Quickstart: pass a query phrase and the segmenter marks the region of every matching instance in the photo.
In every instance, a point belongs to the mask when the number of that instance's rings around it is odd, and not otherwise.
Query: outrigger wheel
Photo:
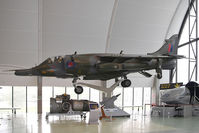
[[[76,86],[74,91],[75,91],[76,94],[82,94],[83,92],[83,87],[81,86]]]
[[[157,68],[156,70],[157,74],[157,78],[160,79],[162,78],[162,69],[161,68]]]
[[[162,74],[161,73],[157,73],[157,78],[160,79],[162,78]]]
[[[131,86],[131,81],[128,79],[126,79],[122,81],[121,84],[122,87],[127,87]]]

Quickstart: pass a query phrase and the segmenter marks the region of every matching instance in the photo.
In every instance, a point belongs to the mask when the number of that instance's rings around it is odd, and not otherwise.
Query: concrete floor
[[[123,133],[121,132],[130,133],[199,133],[199,117],[181,118],[162,118],[146,116],[138,115],[134,115],[129,118],[113,118],[113,121],[108,120],[104,120],[100,121],[98,125],[88,125],[86,120],[81,120],[79,116],[50,116],[48,121],[46,121],[45,116],[38,115],[34,114],[18,114],[14,115],[10,114],[0,114],[0,133]]]

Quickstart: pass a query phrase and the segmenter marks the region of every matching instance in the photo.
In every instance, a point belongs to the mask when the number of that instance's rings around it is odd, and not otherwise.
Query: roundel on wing
[[[169,53],[173,51],[173,45],[169,44],[168,49],[168,51]]]
[[[66,65],[67,68],[71,68],[75,67],[75,62],[71,61],[68,61],[66,64]]]

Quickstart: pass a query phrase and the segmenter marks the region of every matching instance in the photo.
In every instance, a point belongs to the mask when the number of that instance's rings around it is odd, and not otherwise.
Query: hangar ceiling
[[[112,30],[110,45],[108,48],[108,52],[119,52],[122,48],[125,53],[145,54],[149,52],[153,52],[161,47],[165,38],[168,38],[174,34],[178,34],[178,29],[171,33],[170,29],[170,25],[173,26],[172,28],[180,26],[186,10],[186,5],[188,1],[184,0],[185,1],[175,0],[123,0],[119,1],[116,15]],[[180,7],[180,12],[177,12]],[[180,23],[176,23],[177,20]]]
[[[187,0],[106,0],[55,0],[57,1],[51,0],[0,0],[0,59],[0,70],[15,68],[15,66],[22,67],[31,67],[50,56],[70,54],[77,50],[77,53],[113,52],[119,53],[121,49],[126,53],[145,54],[157,50],[162,45],[164,38],[169,36],[176,32],[177,27],[181,24],[186,8]],[[36,81],[35,78],[19,78],[5,72],[1,72],[0,76],[1,82],[0,80],[1,85],[36,85]],[[114,19],[111,22],[111,18],[114,8],[115,2],[118,2]],[[108,33],[111,33],[110,36],[110,43],[107,44]],[[65,84],[66,80],[60,81],[56,84]],[[47,79],[44,84],[48,85],[49,83]],[[110,32],[110,25],[112,27]]]
[[[43,28],[43,58],[54,55],[63,54],[72,54],[76,51],[79,53],[104,52],[105,50],[106,39],[111,13],[113,8],[114,0],[83,0],[85,1],[77,0],[60,0],[56,1],[52,0],[44,0],[43,3],[43,24],[42,22]]]

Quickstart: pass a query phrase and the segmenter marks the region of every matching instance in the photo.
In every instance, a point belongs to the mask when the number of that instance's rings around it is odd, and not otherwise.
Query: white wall
[[[38,55],[37,51],[38,43],[38,24],[37,26],[38,18],[38,1],[36,0],[0,0],[0,70],[16,69],[13,65],[20,67],[29,67],[34,66],[37,61]],[[3,85],[10,85],[29,84],[31,85],[35,83],[35,78],[17,77],[12,74],[8,74],[4,72],[1,71],[0,78],[0,84]],[[12,66],[14,67],[4,67],[6,66]]]
[[[38,27],[37,23],[38,19],[37,18],[38,14],[37,7],[38,4],[36,0],[0,0],[0,47],[1,45],[0,52],[1,53],[0,60],[0,64],[10,64],[22,66],[26,66],[25,67],[34,65],[35,62],[37,62],[37,52],[38,36],[37,31]]]
[[[113,5],[114,0],[83,0],[85,1],[79,0],[44,0],[43,5],[43,59],[53,55],[63,54],[73,54],[76,50],[78,54],[79,53],[88,53],[105,52],[105,45],[107,33]]]

